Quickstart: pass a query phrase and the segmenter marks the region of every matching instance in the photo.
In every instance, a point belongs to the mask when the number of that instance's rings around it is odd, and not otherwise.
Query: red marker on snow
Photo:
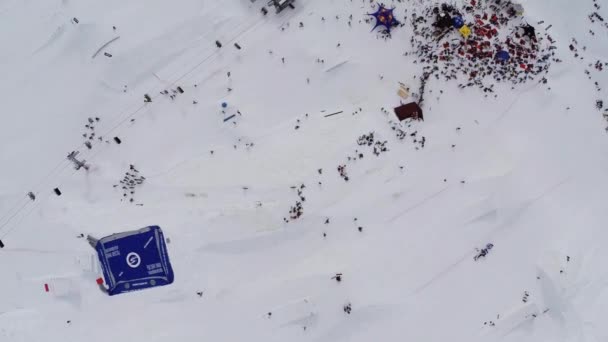
[[[97,278],[96,281],[96,283],[99,285],[103,285],[104,281],[103,278],[99,277],[101,278]]]
[[[44,286],[45,292],[49,292],[49,288],[48,284],[45,283]]]

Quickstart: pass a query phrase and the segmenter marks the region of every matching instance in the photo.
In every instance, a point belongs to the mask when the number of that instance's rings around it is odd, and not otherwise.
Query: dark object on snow
[[[267,15],[268,11],[264,6],[263,8],[262,6],[261,11],[264,16]]]
[[[324,117],[328,117],[336,115],[343,113],[343,111],[339,111],[339,112],[332,113],[330,114],[324,115]]]
[[[84,145],[85,143],[85,145],[88,149],[92,149],[92,145],[90,141],[85,141]]]
[[[0,248],[4,248],[5,245],[4,244],[1,239],[0,242]]]
[[[478,254],[474,257],[475,262],[476,261],[481,258],[486,256],[491,249],[493,248],[493,244],[489,243],[488,243],[484,249],[478,250]]]
[[[453,26],[453,22],[452,18],[449,14],[442,12],[437,15],[436,20],[434,25],[439,28],[444,30],[447,29],[451,29]]]
[[[406,119],[411,118],[415,120],[424,120],[423,116],[423,112],[419,105],[415,101],[407,104],[400,106],[394,109],[395,113],[401,122]]]
[[[241,46],[237,43],[234,43],[235,48],[238,48],[236,49],[241,50]]]
[[[73,21],[78,24],[79,22],[79,20],[75,17],[74,16]]]
[[[152,101],[151,97],[147,94],[145,94],[144,97],[144,102],[152,102]]]
[[[342,273],[336,273],[336,275],[330,279],[334,279],[338,282],[341,282],[341,279]]]
[[[27,195],[30,199],[30,200],[35,201],[36,197],[33,192],[28,192]]]
[[[531,39],[536,39],[536,37],[535,28],[529,24],[522,27],[524,32],[523,35],[528,37]]]
[[[217,39],[215,43],[218,48],[221,48],[222,46],[222,45]]]
[[[55,188],[54,191],[54,193],[58,196],[60,196],[62,194],[59,188]]]
[[[120,138],[116,137],[113,138],[113,139],[117,144],[121,144],[121,142],[122,142]]]
[[[230,120],[235,117],[236,117],[236,114],[234,114],[224,119],[224,122],[226,122]]]
[[[79,153],[79,151],[72,151],[67,155],[67,159],[73,163],[74,163],[75,168],[76,170],[80,170],[80,168],[84,168],[85,170],[89,170],[89,166],[90,165],[86,164],[86,160],[78,160],[77,157]]]
[[[106,57],[110,57],[111,59],[112,55],[110,53],[104,52],[104,54]]]
[[[292,8],[290,9],[295,9],[294,5],[292,4],[296,1],[294,0],[271,0],[266,4],[269,6],[274,6],[277,14],[288,7]]]
[[[350,303],[349,303],[345,305],[344,304],[343,310],[348,314],[350,314],[352,310],[352,307]]]
[[[179,93],[184,93],[184,90],[179,86],[178,85],[177,90]]]

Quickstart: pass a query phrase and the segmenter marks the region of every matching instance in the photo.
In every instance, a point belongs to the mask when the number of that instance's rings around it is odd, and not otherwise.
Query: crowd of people
[[[124,178],[118,182],[121,184],[115,184],[113,188],[121,187],[123,194],[121,201],[125,201],[129,197],[128,202],[133,204],[136,188],[142,185],[146,179],[144,176],[140,175],[139,170],[136,169],[135,166],[131,164],[129,168],[129,171],[125,172]]]
[[[94,118],[90,117],[87,119],[88,123],[84,126],[86,130],[85,131],[82,135],[84,139],[84,144],[88,149],[92,149],[93,145],[92,146],[92,142],[96,137],[95,126],[100,120],[99,116]],[[99,136],[96,138],[100,141],[104,140],[102,136]]]
[[[292,189],[295,189],[300,200],[296,201],[295,205],[290,208],[289,213],[289,219],[285,218],[283,218],[284,222],[287,223],[291,220],[295,220],[299,218],[303,215],[303,205],[302,203],[306,201],[306,199],[303,193],[303,190],[307,187],[303,184],[299,185],[301,186],[293,186]]]
[[[552,62],[561,62],[554,56],[555,42],[545,31],[541,32],[531,25],[525,24],[519,15],[513,11],[510,1],[493,1],[466,2],[461,8],[446,4],[439,6],[428,6],[412,14],[411,21],[414,33],[410,41],[414,49],[417,61],[425,66],[424,72],[433,74],[437,80],[442,76],[445,81],[458,80],[461,88],[476,86],[487,92],[493,92],[491,80],[495,82],[509,82],[515,85],[536,79],[538,75],[547,73]],[[445,17],[456,18],[463,18],[463,23],[470,31],[463,34],[452,25],[445,24]]]

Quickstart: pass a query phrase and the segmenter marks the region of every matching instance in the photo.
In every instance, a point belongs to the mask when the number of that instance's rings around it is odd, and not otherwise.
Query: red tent
[[[419,105],[415,101],[407,104],[394,108],[395,113],[401,122],[406,119],[411,118],[415,120],[423,120],[423,112]]]

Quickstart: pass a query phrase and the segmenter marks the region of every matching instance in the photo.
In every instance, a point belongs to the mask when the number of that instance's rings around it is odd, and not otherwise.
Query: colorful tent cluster
[[[496,39],[499,35],[499,31],[516,14],[510,15],[503,12],[491,13],[485,12],[474,14],[473,19],[468,26],[458,10],[451,7],[452,25],[448,29],[455,28],[465,40],[456,44],[445,42],[439,58],[441,60],[450,60],[455,53],[469,60],[494,59],[499,63],[504,64],[514,62],[516,66],[526,71],[532,67],[532,61],[537,57],[538,45],[535,28],[530,25],[524,25],[514,31],[514,36],[509,37],[502,43],[497,43]],[[450,12],[439,12],[436,7],[432,13],[437,13],[434,26],[445,30],[445,18],[450,16]],[[513,61],[513,56],[517,58],[517,62]]]
[[[415,31],[411,44],[417,52],[418,61],[424,64],[427,72],[432,72],[438,80],[442,75],[446,81],[457,79],[461,80],[460,87],[478,86],[486,92],[493,92],[491,79],[498,82],[522,83],[527,82],[548,71],[552,61],[556,61],[552,52],[555,42],[550,35],[522,22],[518,15],[518,6],[511,0],[502,0],[499,7],[496,1],[481,2],[478,6],[466,3],[458,7],[449,4],[431,5],[413,15],[418,19],[410,21]],[[458,74],[464,75],[467,79],[464,83]],[[443,68],[435,65],[444,62]],[[423,20],[430,17],[435,20]],[[448,26],[448,19],[452,22]]]
[[[377,11],[371,14],[370,13],[366,14],[372,16],[376,19],[376,23],[372,31],[376,29],[377,27],[381,26],[385,27],[386,31],[390,33],[391,28],[395,26],[399,25],[399,21],[396,20],[393,13],[394,8],[390,9],[386,8],[384,4],[380,4]]]
[[[471,32],[471,30],[465,23],[463,18],[459,15],[452,17],[452,24],[454,28],[458,29],[458,30],[462,36],[466,39],[470,36]]]

